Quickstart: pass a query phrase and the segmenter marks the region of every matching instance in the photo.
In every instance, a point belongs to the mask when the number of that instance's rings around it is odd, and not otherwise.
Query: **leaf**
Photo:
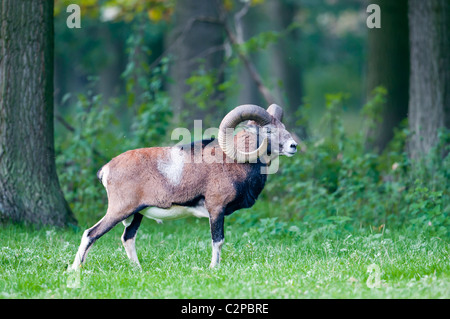
[[[299,233],[300,231],[299,227],[298,227],[294,225],[294,226],[289,227],[288,231],[290,232]]]
[[[155,22],[159,22],[163,17],[163,11],[158,7],[151,9],[147,11],[149,19]]]

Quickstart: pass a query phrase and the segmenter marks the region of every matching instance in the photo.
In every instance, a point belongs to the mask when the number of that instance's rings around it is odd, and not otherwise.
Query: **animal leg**
[[[121,238],[124,247],[127,255],[130,260],[141,270],[142,269],[139,262],[137,255],[135,246],[135,242],[137,231],[140,225],[143,215],[138,212],[127,219],[123,221],[125,228],[124,232]]]
[[[224,214],[221,209],[220,213],[215,214],[210,212],[210,225],[212,240],[212,257],[211,261],[210,268],[213,268],[219,265],[220,261],[221,248],[224,242]]]
[[[118,215],[107,212],[107,214],[98,222],[92,227],[86,230],[83,234],[79,248],[72,266],[72,270],[76,270],[85,262],[88,251],[91,247],[94,242],[103,235],[115,226],[119,222],[124,219]]]

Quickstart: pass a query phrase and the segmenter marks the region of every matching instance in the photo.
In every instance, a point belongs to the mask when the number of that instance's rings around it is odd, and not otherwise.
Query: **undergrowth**
[[[327,112],[320,127],[328,129],[315,133],[306,144],[306,151],[291,158],[282,158],[279,172],[270,177],[262,199],[270,204],[271,209],[277,211],[276,215],[289,220],[299,220],[313,231],[323,228],[332,228],[337,227],[351,231],[369,227],[378,232],[388,228],[401,228],[413,232],[449,239],[450,221],[450,156],[442,157],[449,149],[450,132],[442,131],[440,135],[440,142],[428,156],[420,161],[411,161],[406,151],[407,140],[410,133],[405,122],[396,132],[395,136],[385,151],[381,154],[368,150],[365,145],[366,137],[363,131],[353,135],[346,134],[342,122],[342,112],[345,96],[341,94],[327,96]],[[370,127],[373,117],[367,117],[368,109],[374,105],[370,100],[363,111],[361,127]],[[383,90],[375,90],[374,100],[378,102],[385,93]],[[259,207],[269,207],[263,204]]]
[[[328,128],[318,131],[312,130],[310,138],[303,145],[304,151],[291,158],[281,157],[278,172],[269,176],[267,184],[255,207],[250,210],[250,215],[256,218],[276,218],[280,221],[298,221],[313,232],[322,229],[343,229],[350,231],[368,227],[379,232],[389,228],[402,228],[415,232],[448,239],[450,235],[450,195],[449,191],[450,167],[450,156],[442,157],[443,153],[448,152],[449,132],[442,131],[440,138],[441,142],[422,162],[412,162],[405,151],[409,132],[405,123],[396,131],[395,136],[385,151],[381,154],[368,150],[365,145],[366,135],[364,131],[351,135],[345,132],[342,122],[345,115],[343,111],[346,97],[342,94],[327,95],[327,109],[320,127]],[[78,99],[76,115],[73,119],[75,130],[57,139],[57,159],[59,178],[67,199],[81,225],[93,224],[105,214],[106,196],[102,185],[96,179],[96,171],[111,158],[128,149],[171,144],[166,138],[170,125],[162,123],[155,127],[149,124],[152,119],[168,112],[167,108],[155,108],[151,100],[147,101],[146,111],[135,116],[131,133],[125,139],[115,125],[114,112],[103,103],[101,97],[89,96]],[[370,128],[376,118],[374,109],[378,106],[385,92],[377,89],[373,99],[363,109],[360,126]]]

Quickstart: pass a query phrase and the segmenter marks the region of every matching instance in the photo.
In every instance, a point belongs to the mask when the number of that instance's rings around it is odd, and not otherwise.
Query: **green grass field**
[[[223,249],[221,266],[217,269],[209,269],[211,249],[208,220],[190,219],[172,221],[159,225],[150,220],[144,220],[137,237],[137,251],[143,268],[142,272],[135,270],[128,260],[120,240],[123,228],[120,224],[99,240],[90,251],[87,262],[80,272],[66,273],[67,265],[73,261],[83,230],[66,230],[47,228],[35,230],[21,226],[5,226],[0,229],[0,298],[277,298],[450,298],[450,278],[449,245],[445,240],[389,229],[378,231],[367,229],[336,235],[332,227],[314,233],[302,231],[302,224],[284,223],[279,225],[270,219],[245,219],[238,217],[246,212],[238,212],[226,219],[226,239]],[[376,282],[376,274],[367,270],[372,263],[379,267],[380,284],[370,289]]]

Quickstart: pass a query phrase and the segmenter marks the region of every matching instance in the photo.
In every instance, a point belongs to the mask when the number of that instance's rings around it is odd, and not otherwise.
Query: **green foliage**
[[[72,130],[68,132],[64,137],[57,135],[56,142],[56,162],[60,183],[66,198],[71,207],[74,212],[84,211],[87,206],[92,213],[96,216],[104,209],[105,199],[102,195],[103,191],[100,183],[96,182],[96,172],[102,165],[106,163],[106,159],[114,154],[113,145],[109,143],[114,140],[114,136],[109,129],[112,123],[117,123],[111,109],[103,105],[102,97],[99,95],[93,95],[92,91],[88,90],[87,94],[79,94],[76,96],[75,111],[73,117],[69,119]],[[82,216],[75,214],[81,222],[86,221]],[[70,99],[67,94],[64,100]]]
[[[200,64],[198,69],[186,80],[186,84],[189,85],[189,90],[184,97],[185,102],[194,110],[210,111],[205,114],[203,120],[204,125],[217,126],[217,114],[221,113],[225,114],[229,109],[228,99],[235,96],[239,88],[236,84],[238,81],[238,73],[235,69],[239,62],[239,58],[231,56],[225,60],[220,69],[214,69],[206,71],[203,60],[199,58]],[[186,110],[183,111],[181,122],[188,118],[192,122],[191,114]]]
[[[443,199],[444,193],[442,190],[436,191],[430,190],[428,187],[424,186],[422,181],[416,180],[415,184],[412,191],[407,193],[405,197],[405,201],[407,205],[404,209],[403,214],[409,214],[412,218],[410,221],[412,228],[417,228],[421,229],[424,228],[431,233],[440,233],[445,234],[450,226],[447,213],[443,211]]]
[[[213,70],[209,72],[206,71],[203,64],[202,64],[197,71],[186,80],[186,84],[189,84],[190,89],[185,95],[185,101],[190,104],[200,109],[205,110],[212,107],[210,97],[217,93],[215,91],[221,88],[226,88],[223,86],[219,88],[220,78],[217,70]]]
[[[125,80],[127,107],[134,109],[135,118],[132,122],[131,129],[134,138],[128,147],[133,148],[143,147],[143,145],[152,146],[159,144],[166,135],[171,117],[171,112],[168,93],[162,89],[163,85],[163,81],[168,71],[169,58],[163,58],[158,65],[152,66],[148,63],[148,58],[150,51],[146,46],[144,42],[145,35],[142,29],[143,25],[138,25],[135,31],[127,40],[129,61],[121,77]]]
[[[277,212],[277,216],[284,216],[291,220],[296,220],[316,231],[323,227],[337,234],[347,231],[353,231],[368,227],[376,230],[388,228],[404,228],[413,232],[446,238],[450,237],[450,193],[449,184],[450,160],[449,156],[442,158],[444,143],[440,143],[427,161],[420,163],[411,163],[405,150],[408,131],[400,128],[386,151],[381,155],[367,151],[364,146],[364,131],[351,136],[342,129],[342,103],[345,99],[343,94],[327,95],[326,115],[324,113],[321,133],[306,142],[307,148],[306,152],[289,159],[281,159],[280,172],[270,178],[264,194],[264,201],[277,201],[269,208]],[[369,103],[370,106],[379,104],[384,93],[381,88]],[[377,112],[369,113],[367,107],[362,110],[368,121],[375,122],[370,116],[376,116]],[[267,212],[263,203],[258,209]],[[449,137],[442,132],[441,140]]]
[[[374,89],[372,93],[372,98],[362,107],[361,114],[367,118],[366,128],[369,130],[375,129],[383,120],[382,115],[383,106],[385,105],[387,92],[386,88],[379,86]]]
[[[166,142],[170,124],[171,113],[169,99],[166,92],[162,90],[162,78],[167,72],[168,59],[162,59],[160,63],[151,69],[145,60],[138,59],[136,51],[143,49],[141,39],[133,34],[128,41],[129,62],[122,75],[126,83],[127,95],[105,101],[101,95],[93,93],[99,78],[91,77],[85,94],[77,94],[73,99],[69,93],[63,97],[62,105],[68,104],[75,111],[65,120],[66,132],[56,136],[56,161],[60,183],[66,197],[80,224],[84,225],[93,223],[104,215],[106,208],[106,196],[103,186],[97,181],[96,172],[113,157],[127,150],[142,147],[150,147]],[[128,118],[131,123],[130,128],[126,130],[122,127]],[[129,132],[127,137],[121,132]],[[74,104],[70,105],[71,100],[75,100]]]
[[[265,31],[267,32],[262,32],[252,37],[240,45],[239,45],[237,49],[244,54],[248,54],[253,53],[259,50],[267,49],[268,46],[277,42],[279,38],[284,36],[285,34],[281,32],[269,31]]]

